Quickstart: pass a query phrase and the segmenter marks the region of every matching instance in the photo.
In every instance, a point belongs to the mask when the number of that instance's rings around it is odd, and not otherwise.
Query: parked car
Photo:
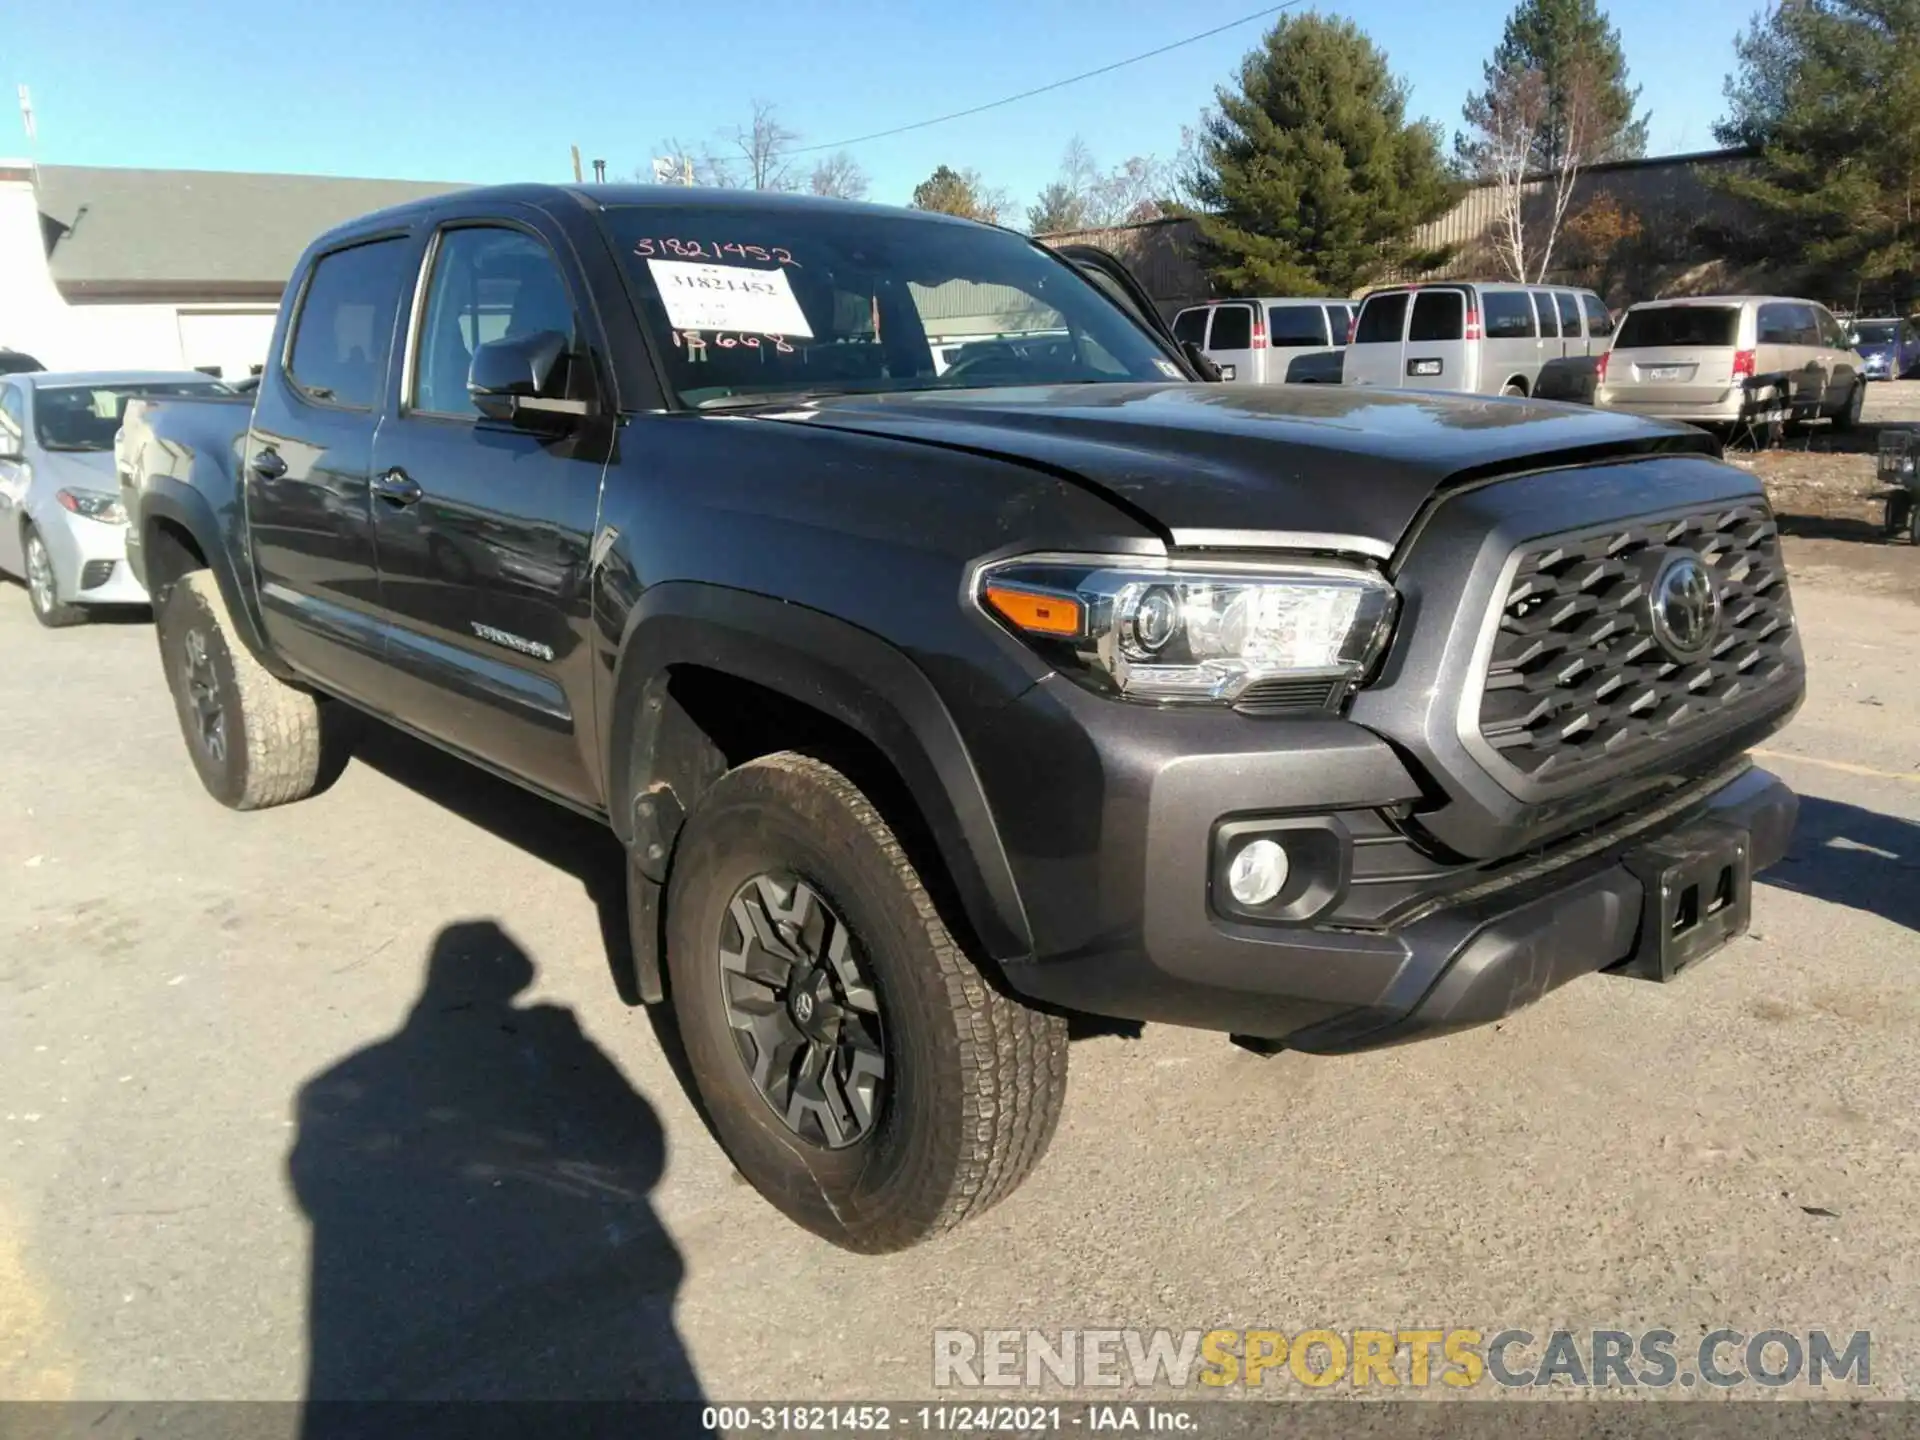
[[[1604,303],[1591,291],[1487,282],[1393,286],[1368,293],[1363,302],[1345,360],[1343,380],[1349,385],[1450,391],[1523,397],[1551,388],[1555,398],[1584,398],[1590,387],[1583,382],[1613,332],[1613,321]]]
[[[1355,317],[1352,303],[1340,298],[1262,297],[1242,300],[1217,301],[1184,309],[1176,315],[1172,327],[1178,340],[1195,345],[1222,370],[1222,380],[1259,384],[1294,383],[1338,383],[1341,357]]]
[[[1920,363],[1920,328],[1911,321],[1895,317],[1857,319],[1847,327],[1849,344],[1863,358],[1863,374],[1870,380],[1905,379]]]
[[[1867,381],[1865,366],[1841,324],[1822,306],[1808,300],[1764,296],[1714,296],[1644,302],[1629,309],[1602,367],[1598,403],[1609,408],[1721,428],[1753,422],[1755,415],[1801,421],[1824,417],[1846,430],[1860,419]]]
[[[612,828],[626,848],[634,993],[672,1006],[703,1108],[741,1174],[796,1221],[854,1250],[898,1249],[949,1228],[1012,1192],[1045,1151],[1062,1107],[1071,1012],[1215,1028],[1252,1049],[1345,1053],[1491,1021],[1590,971],[1668,980],[1745,927],[1752,874],[1785,852],[1796,800],[1744,753],[1791,716],[1805,683],[1788,586],[1764,492],[1702,432],[1599,411],[1343,388],[1198,384],[1174,338],[1095,278],[1099,266],[951,216],[748,191],[516,185],[418,201],[330,231],[297,264],[251,413],[234,401],[136,400],[124,421],[122,482],[188,755],[211,795],[242,811],[302,799],[326,781],[361,707]],[[1020,300],[1073,343],[986,352],[937,372],[924,315],[955,313],[948,285]]]
[[[146,604],[149,596],[125,563],[126,518],[116,484],[112,450],[124,406],[133,396],[182,395],[219,391],[219,386],[191,372],[32,372],[0,376],[0,571],[24,578],[32,611],[43,625],[57,628],[82,622],[93,606]]]

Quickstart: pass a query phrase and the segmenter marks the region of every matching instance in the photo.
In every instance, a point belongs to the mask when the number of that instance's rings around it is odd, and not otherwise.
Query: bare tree
[[[1156,218],[1175,181],[1169,167],[1152,156],[1132,156],[1111,172],[1103,172],[1085,141],[1076,134],[1064,152],[1058,178],[1043,189],[1036,203],[1028,209],[1029,228],[1035,233],[1105,227]]]
[[[1564,64],[1557,96],[1540,68],[1518,64],[1486,67],[1486,89],[1470,98],[1464,113],[1472,133],[1461,137],[1457,149],[1467,171],[1496,190],[1496,254],[1505,272],[1516,281],[1539,283],[1545,280],[1582,170],[1606,155],[1613,137],[1602,118],[1606,83],[1601,67],[1588,56],[1574,56]],[[1552,156],[1548,170],[1533,173],[1534,157],[1546,152]]]
[[[814,166],[807,188],[814,195],[854,200],[866,199],[869,189],[869,180],[863,169],[853,157],[843,150],[821,160]]]
[[[800,136],[780,123],[775,107],[771,103],[756,99],[752,103],[752,118],[747,126],[736,126],[726,137],[726,143],[737,152],[745,186],[757,190],[790,191],[800,188],[800,179],[791,152]]]

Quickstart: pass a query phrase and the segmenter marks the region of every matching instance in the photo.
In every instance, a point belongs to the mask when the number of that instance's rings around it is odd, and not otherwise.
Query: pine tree
[[[1406,86],[1392,75],[1384,55],[1351,21],[1309,13],[1284,16],[1242,63],[1236,87],[1216,90],[1218,110],[1203,117],[1192,169],[1183,179],[1200,233],[1203,256],[1216,287],[1231,293],[1348,293],[1384,272],[1434,259],[1416,254],[1410,238],[1417,227],[1447,212],[1455,196],[1432,124],[1406,120]]]
[[[1530,173],[1545,174],[1564,168],[1572,148],[1578,166],[1643,156],[1649,119],[1633,114],[1641,91],[1628,87],[1626,62],[1618,33],[1593,0],[1522,0],[1507,21],[1501,40],[1485,70],[1486,90],[1468,100],[1468,117],[1471,122],[1474,104],[1492,93],[1501,77],[1531,72],[1539,76],[1544,90],[1544,118],[1534,138],[1529,161]]]
[[[1797,257],[1795,283],[1815,294],[1851,297],[1864,280],[1902,305],[1915,299],[1920,276],[1920,4],[1920,0],[1781,0],[1736,42],[1738,70],[1726,83],[1730,114],[1715,130],[1722,143],[1758,145],[1761,155],[1754,169],[1715,181],[1745,204],[1748,217],[1738,228],[1712,238],[1731,256],[1751,260]]]

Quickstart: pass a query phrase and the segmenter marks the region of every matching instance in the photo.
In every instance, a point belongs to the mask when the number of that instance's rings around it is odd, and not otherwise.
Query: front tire
[[[347,717],[336,705],[290,686],[269,673],[240,642],[212,572],[195,569],[168,586],[155,607],[156,631],[164,669],[190,756],[207,792],[227,807],[242,811],[266,808],[305,798],[331,781],[345,759]]]
[[[70,627],[84,622],[87,617],[83,607],[61,601],[58,590],[58,580],[51,556],[36,528],[28,524],[23,535],[25,576],[31,609],[41,625],[53,629]]]
[[[1030,1009],[996,989],[958,948],[893,833],[864,794],[846,776],[818,759],[783,752],[750,762],[716,780],[688,820],[673,856],[667,911],[667,959],[672,998],[691,1072],[718,1137],[742,1175],[791,1219],[843,1248],[869,1254],[903,1249],[954,1227],[1010,1194],[1041,1159],[1057,1125],[1068,1071],[1065,1020]]]

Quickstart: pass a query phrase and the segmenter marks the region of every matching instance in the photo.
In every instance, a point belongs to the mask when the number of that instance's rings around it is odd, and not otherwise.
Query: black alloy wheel
[[[884,1028],[878,992],[864,970],[849,928],[813,886],[790,872],[756,874],[737,890],[728,906],[717,948],[722,994],[735,1045],[757,1091],[786,1127],[802,1139],[833,1150],[855,1144],[873,1132],[884,1102],[887,1071]]]
[[[187,631],[181,645],[180,677],[192,719],[190,738],[216,766],[225,765],[228,749],[228,729],[226,707],[222,698],[218,672],[213,662],[206,634],[197,627]]]

